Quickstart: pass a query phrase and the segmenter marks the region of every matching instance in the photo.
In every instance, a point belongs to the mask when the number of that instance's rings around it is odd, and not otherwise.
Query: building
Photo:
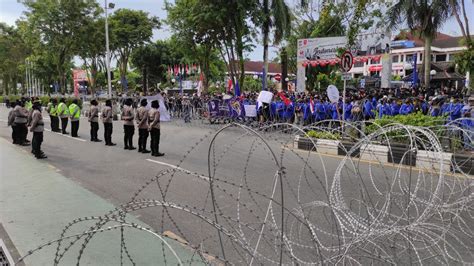
[[[424,52],[424,41],[410,33],[401,33],[390,44],[391,48],[390,55],[391,56],[392,74],[403,78],[413,74],[414,60],[416,57],[416,64],[419,75],[419,78],[423,76],[422,72]],[[456,73],[454,63],[455,55],[468,48],[462,45],[462,37],[456,37],[441,33],[438,33],[436,39],[433,41],[431,49],[432,69],[437,73],[432,76],[433,80],[449,79],[456,80],[460,80],[460,75]],[[368,76],[380,76],[380,73],[384,66],[382,58],[382,55],[367,56],[356,57],[353,69],[349,72],[355,77]]]

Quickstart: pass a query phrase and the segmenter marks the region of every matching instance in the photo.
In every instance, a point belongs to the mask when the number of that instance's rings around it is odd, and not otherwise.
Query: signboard
[[[310,60],[331,59],[337,59],[337,51],[340,49],[347,49],[347,36],[340,36],[338,37],[315,38],[305,39],[299,39],[298,41],[297,62],[301,62]],[[364,32],[357,36],[356,44],[350,48],[352,54],[356,56],[361,55],[372,55],[385,53],[386,46],[390,44],[390,34],[383,34],[379,32]]]
[[[246,117],[257,117],[257,112],[256,105],[244,105],[244,108]]]
[[[78,97],[79,91],[79,82],[87,81],[87,73],[85,70],[79,69],[75,69],[74,68],[73,73],[74,92],[75,97]]]
[[[352,74],[348,73],[343,73],[342,76],[342,80],[347,80],[345,81],[350,80],[352,79]]]
[[[273,93],[272,93],[268,91],[261,91],[257,99],[258,102],[267,103],[271,103],[273,97]]]
[[[352,68],[354,59],[350,51],[346,51],[342,54],[341,59],[341,68],[343,71],[344,72],[349,72]]]
[[[361,88],[365,88],[365,79],[364,78],[360,80],[360,86]]]
[[[339,98],[339,92],[336,86],[333,85],[329,85],[327,89],[327,95],[329,99],[332,103],[338,102]]]

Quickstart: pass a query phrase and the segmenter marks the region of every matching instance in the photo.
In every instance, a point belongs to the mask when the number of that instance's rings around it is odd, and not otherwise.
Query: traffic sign
[[[352,69],[353,63],[353,56],[350,51],[346,51],[342,54],[341,61],[341,68],[343,71],[344,72],[348,72]]]

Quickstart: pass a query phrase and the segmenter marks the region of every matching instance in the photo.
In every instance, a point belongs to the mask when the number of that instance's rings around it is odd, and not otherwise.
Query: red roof
[[[263,61],[245,61],[244,64],[244,69],[246,73],[262,73],[263,71]],[[268,69],[268,73],[272,74],[276,74],[277,73],[281,74],[281,65],[278,63],[273,63],[269,62]],[[238,67],[238,62],[236,62],[236,67]]]

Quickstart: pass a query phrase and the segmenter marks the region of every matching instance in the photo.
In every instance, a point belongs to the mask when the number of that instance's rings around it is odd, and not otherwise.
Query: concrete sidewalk
[[[59,238],[63,228],[74,219],[87,216],[100,216],[115,208],[112,204],[89,191],[62,175],[45,160],[38,161],[25,150],[15,146],[0,137],[0,221],[19,254],[23,256],[40,245]],[[176,265],[178,261],[169,249],[165,248],[165,254],[163,254],[160,240],[142,231],[126,228],[125,235],[127,248],[136,265],[161,265],[165,263]],[[82,256],[81,265],[120,265],[120,230],[112,230],[97,234],[89,243]],[[26,265],[52,265],[57,246],[53,244],[36,252],[25,260]],[[190,249],[171,239],[165,238],[183,263],[202,264],[201,258]],[[83,241],[78,241],[74,247],[69,250],[59,265],[76,265],[80,247]],[[66,235],[87,231],[94,222],[88,222],[77,226]],[[128,217],[128,221],[147,226],[133,217]],[[62,247],[73,240],[72,238],[64,241]],[[124,259],[125,266],[131,264],[128,259]]]

